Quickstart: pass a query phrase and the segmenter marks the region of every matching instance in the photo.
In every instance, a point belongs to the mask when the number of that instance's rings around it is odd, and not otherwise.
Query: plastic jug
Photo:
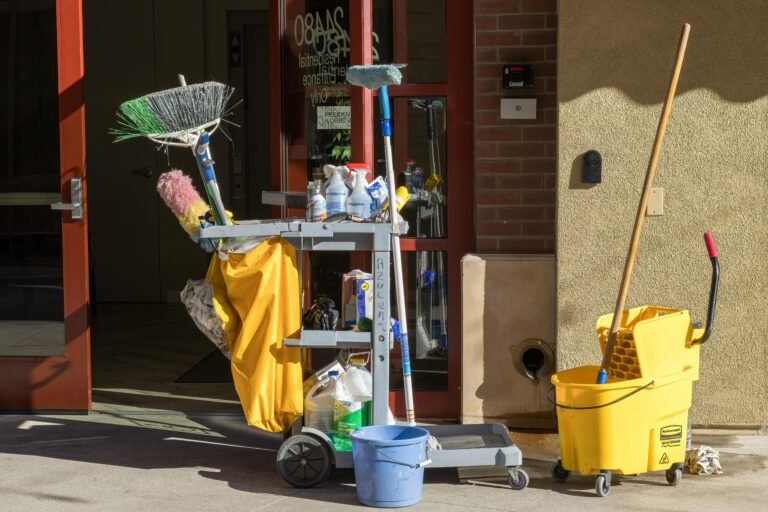
[[[334,404],[335,400],[333,394],[338,376],[338,372],[334,371],[330,371],[324,379],[320,380],[309,390],[304,401],[304,426],[317,429],[324,432],[331,432],[333,428],[334,412]]]
[[[335,449],[341,451],[351,451],[351,442],[348,435],[357,429],[370,424],[370,410],[372,386],[372,381],[367,370],[362,368],[362,372],[368,373],[368,378],[360,374],[358,367],[352,366],[334,383],[333,392],[334,402],[333,425],[333,441]],[[351,370],[353,375],[351,379],[346,379]],[[350,391],[349,385],[352,389],[354,396]]]

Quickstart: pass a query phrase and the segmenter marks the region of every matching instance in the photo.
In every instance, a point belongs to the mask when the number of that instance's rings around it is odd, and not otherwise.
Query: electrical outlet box
[[[500,119],[536,119],[536,110],[537,102],[536,98],[502,98],[500,108]]]
[[[646,216],[660,216],[664,214],[664,188],[651,188],[651,190],[648,201],[647,206]]]

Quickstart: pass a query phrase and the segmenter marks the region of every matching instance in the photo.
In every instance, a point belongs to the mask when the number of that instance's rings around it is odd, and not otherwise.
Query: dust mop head
[[[135,137],[148,137],[161,143],[176,140],[185,142],[189,134],[205,129],[215,130],[221,119],[227,112],[227,106],[235,89],[219,82],[206,82],[164,90],[122,103],[117,111],[118,127],[109,131],[115,136],[116,142]]]
[[[347,81],[352,85],[361,86],[371,89],[377,89],[383,86],[394,85],[399,85],[402,79],[402,75],[398,67],[402,67],[402,65],[387,64],[389,65],[372,65],[352,66],[347,69],[346,76]]]
[[[158,176],[157,190],[163,200],[177,218],[183,229],[192,237],[202,227],[200,217],[204,217],[210,208],[202,199],[195,188],[190,177],[179,170],[172,170]]]

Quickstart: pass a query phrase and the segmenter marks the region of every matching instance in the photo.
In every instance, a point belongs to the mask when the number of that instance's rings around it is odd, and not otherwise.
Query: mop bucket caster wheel
[[[330,452],[325,443],[316,437],[304,434],[292,435],[282,443],[277,454],[277,467],[278,471],[285,481],[296,488],[311,488],[324,481],[329,476],[332,464]]]
[[[681,482],[683,474],[682,468],[678,467],[674,467],[667,469],[665,474],[667,482],[672,486],[677,486]]]
[[[611,485],[611,476],[612,476],[610,471],[606,471],[600,473],[597,477],[595,487],[596,492],[598,496],[603,497],[607,496],[609,494]]]
[[[528,485],[530,480],[527,472],[520,468],[509,468],[508,471],[509,471],[508,482],[510,486],[513,490],[521,490],[525,489]]]
[[[557,482],[565,482],[570,476],[571,472],[563,467],[562,461],[558,459],[558,460],[553,466],[551,472],[552,478]]]

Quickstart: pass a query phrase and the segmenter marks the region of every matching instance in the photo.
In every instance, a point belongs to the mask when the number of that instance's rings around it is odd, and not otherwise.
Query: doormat
[[[232,382],[231,368],[230,361],[217,349],[216,349],[182,375],[174,382],[178,383],[227,383]]]

